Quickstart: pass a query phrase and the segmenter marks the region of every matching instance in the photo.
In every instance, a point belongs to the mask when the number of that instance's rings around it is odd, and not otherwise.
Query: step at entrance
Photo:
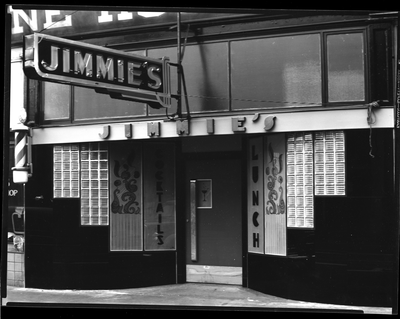
[[[220,266],[194,265],[187,265],[187,282],[215,283],[237,285],[242,285],[242,267]]]

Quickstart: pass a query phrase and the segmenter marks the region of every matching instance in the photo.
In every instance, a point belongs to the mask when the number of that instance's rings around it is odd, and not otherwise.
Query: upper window
[[[185,76],[190,108],[195,113],[290,107],[313,107],[342,104],[365,104],[367,97],[367,84],[371,84],[366,77],[366,30],[345,30],[343,31],[317,31],[307,34],[277,35],[273,36],[222,41],[217,43],[195,44],[188,46],[184,61]],[[44,83],[43,96],[43,121],[49,123],[53,121],[73,122],[120,118],[143,117],[147,115],[164,115],[165,110],[153,110],[142,103],[113,99],[92,89],[49,83]],[[140,53],[151,57],[168,56],[177,51],[174,47],[148,49]],[[172,69],[171,85],[176,92],[176,74]],[[370,72],[378,68],[374,62],[370,67]],[[383,72],[381,65],[378,72]]]
[[[366,93],[364,34],[361,30],[356,32],[323,32],[311,34],[284,36],[232,41],[231,46],[231,74],[232,110],[240,109],[263,108],[292,106],[318,106],[336,103],[350,103],[365,102]]]
[[[49,82],[45,82],[43,86],[42,95],[44,112],[43,113],[43,121],[58,120],[70,120],[70,109],[71,89],[70,85],[61,84]]]
[[[232,109],[262,108],[269,107],[277,107],[299,105],[321,105],[322,101],[321,92],[321,58],[320,33],[303,35],[284,36],[235,41],[231,42],[231,77]]]
[[[364,42],[363,33],[348,33],[344,34],[330,34],[326,36],[327,58],[327,66],[328,102],[340,102],[361,101],[365,101],[364,51]]]

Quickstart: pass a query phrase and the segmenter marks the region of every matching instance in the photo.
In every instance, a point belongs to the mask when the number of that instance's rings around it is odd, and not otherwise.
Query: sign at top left
[[[142,56],[117,50],[43,34],[36,33],[24,37],[23,59],[24,72],[29,78],[73,85],[96,89],[97,92],[108,94],[114,98],[123,99],[147,103],[153,108],[169,107],[171,103],[169,58],[165,57],[157,59]]]

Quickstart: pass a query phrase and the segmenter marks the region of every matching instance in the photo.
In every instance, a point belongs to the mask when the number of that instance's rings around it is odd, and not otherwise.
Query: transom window
[[[365,101],[364,52],[364,40],[363,33],[357,32],[356,33],[336,34],[329,34],[326,36],[327,58],[327,68],[328,102]]]

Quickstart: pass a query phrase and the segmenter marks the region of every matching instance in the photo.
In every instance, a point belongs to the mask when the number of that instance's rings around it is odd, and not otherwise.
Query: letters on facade
[[[162,137],[162,121],[158,121],[154,122],[147,122],[147,135],[150,137]],[[190,135],[190,120],[178,120],[175,122],[176,128],[176,135],[179,136],[186,135]],[[242,133],[246,132],[245,122],[246,118],[244,117],[233,117],[231,120],[232,125],[231,129],[233,133],[242,132]],[[215,120],[209,118],[204,121],[204,125],[206,129],[207,134],[211,135],[215,133]],[[101,132],[99,132],[99,136],[103,139],[108,139],[111,133],[112,129],[111,125],[104,125]],[[127,138],[133,138],[133,129],[135,124],[129,124],[124,124],[124,136]],[[271,130],[273,128],[273,124],[271,124],[271,117],[267,117],[264,121],[264,130],[267,131]]]

